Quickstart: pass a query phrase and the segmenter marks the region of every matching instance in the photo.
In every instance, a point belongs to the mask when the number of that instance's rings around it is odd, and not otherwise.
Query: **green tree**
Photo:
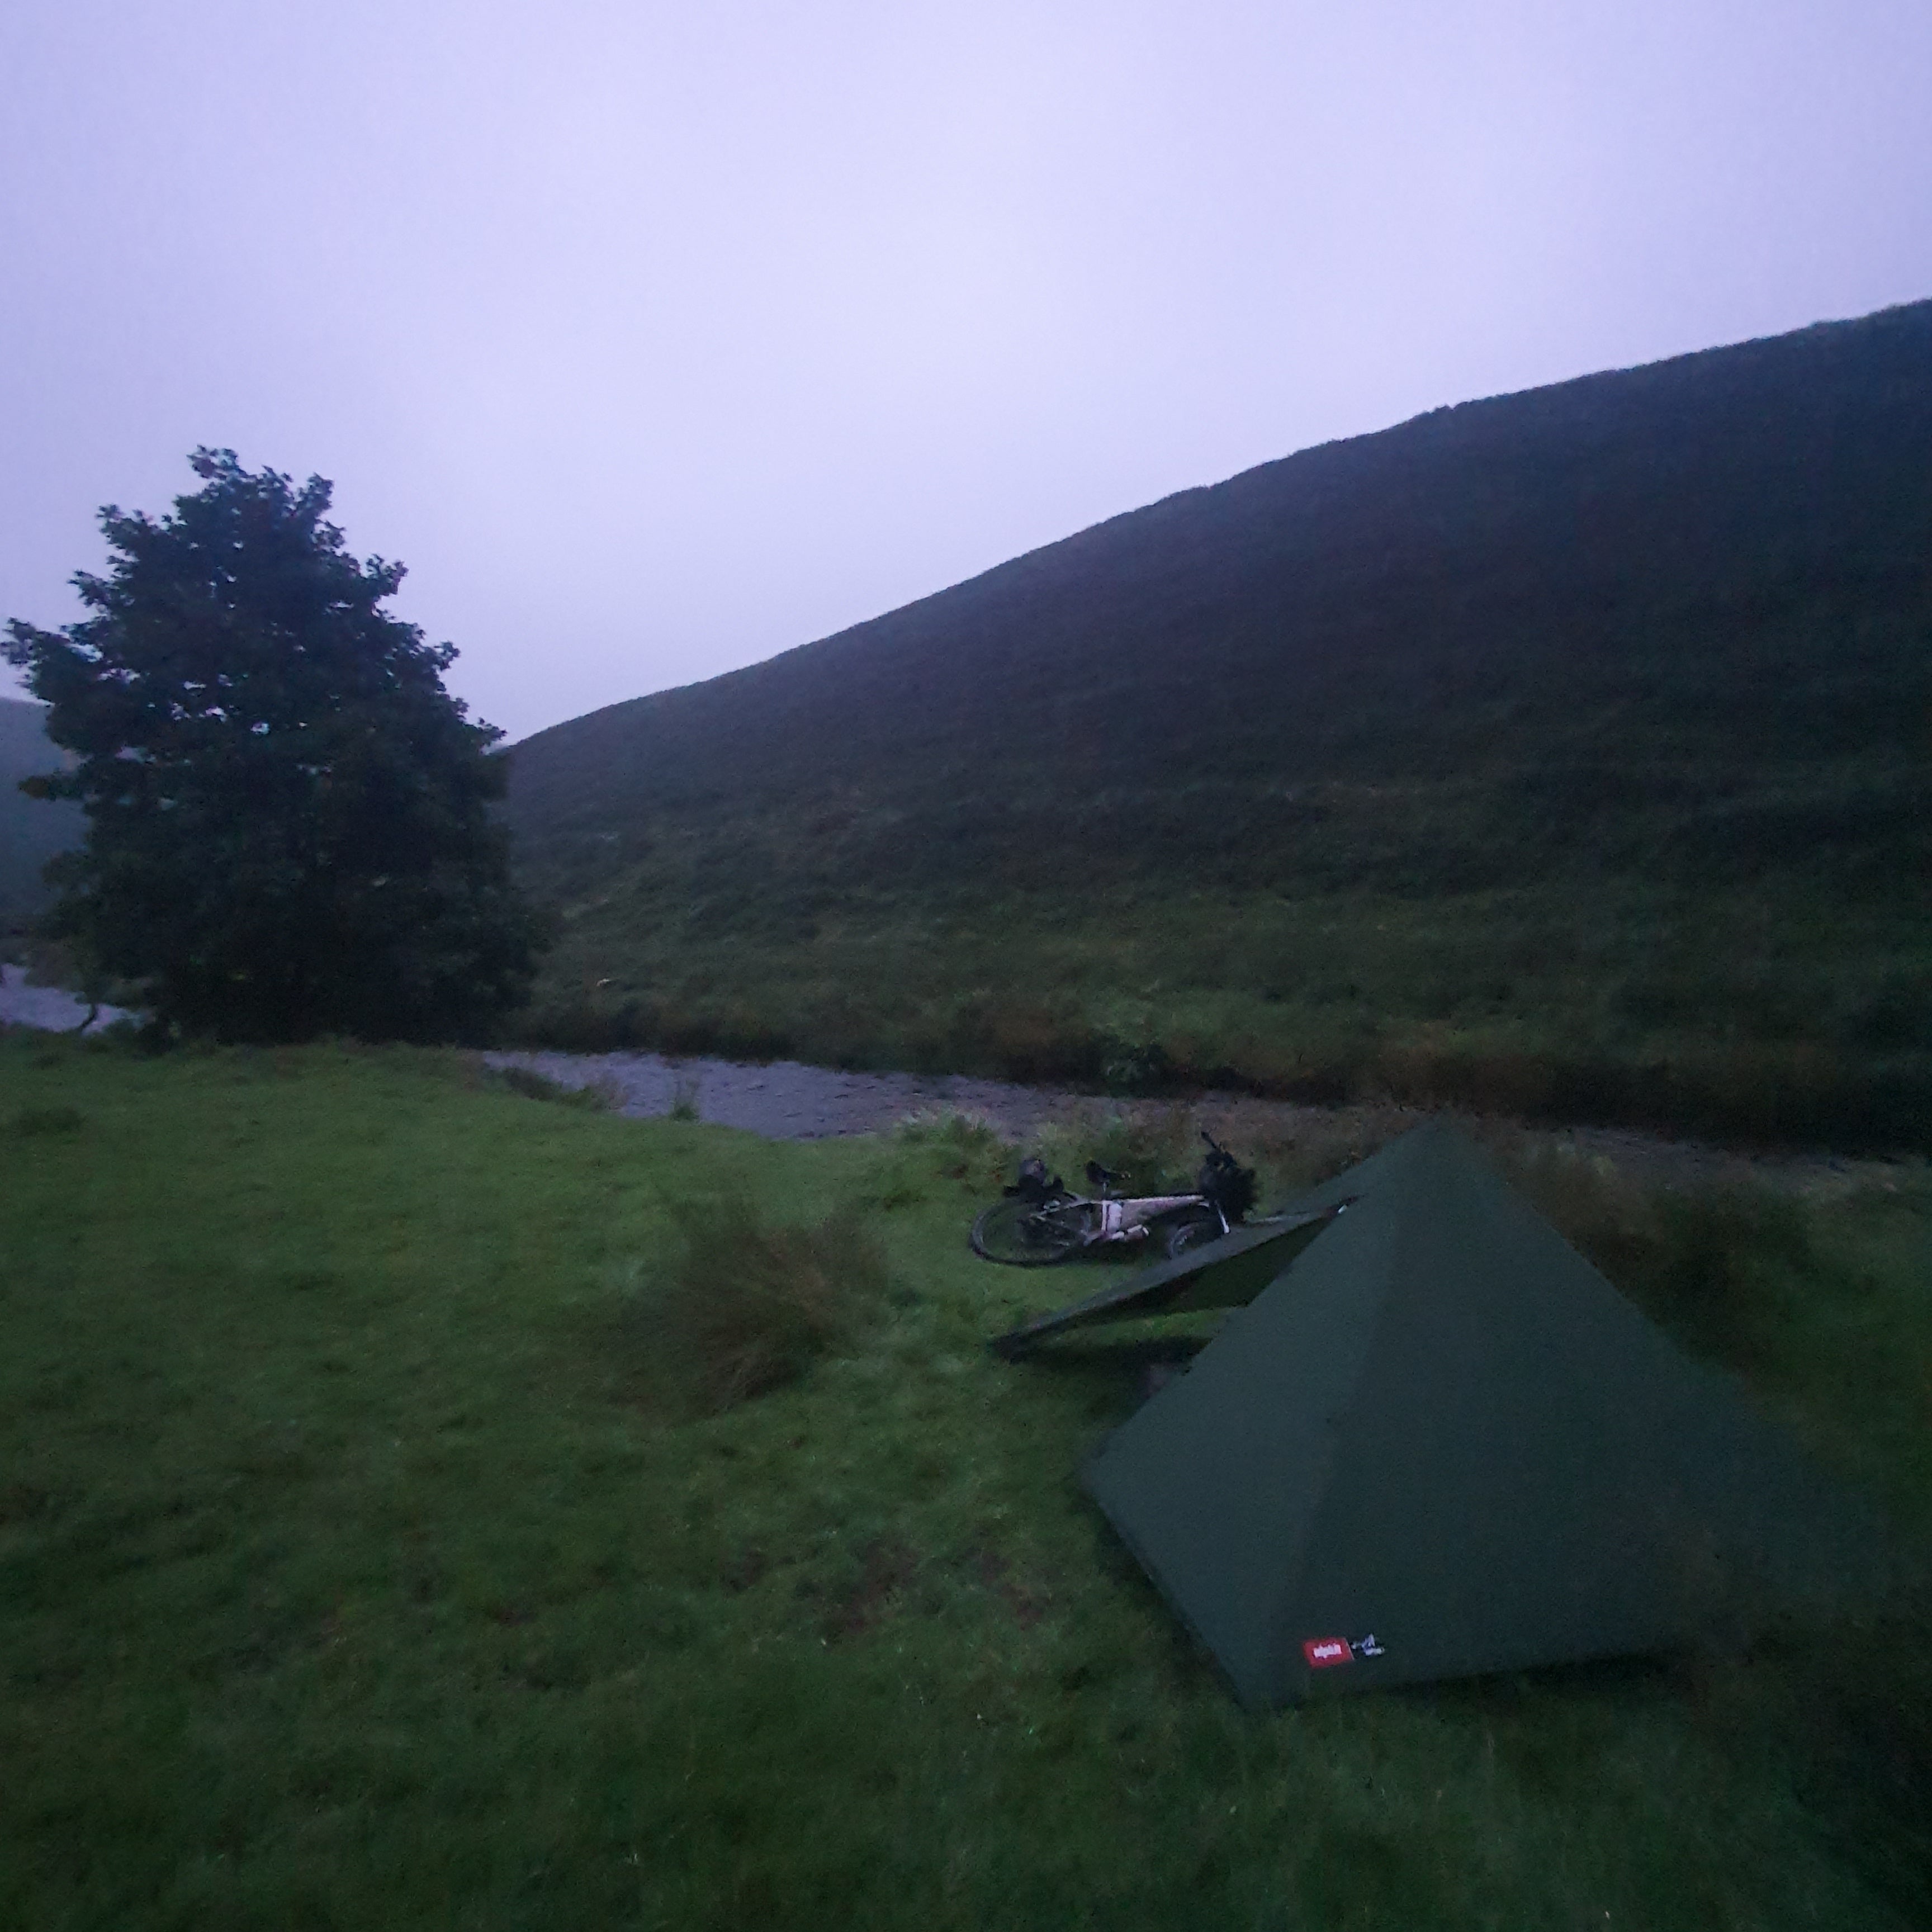
[[[190,460],[202,484],[160,521],[107,506],[100,520],[114,556],[107,574],[74,578],[89,615],[57,633],[10,622],[4,651],[48,706],[48,735],[76,755],[72,769],[26,782],[37,796],[78,799],[88,817],[86,845],[50,868],[62,892],[48,923],[107,973],[142,981],[156,1019],[167,1027],[232,1040],[294,1040],[333,1030],[375,1040],[472,1038],[526,995],[546,929],[511,882],[506,834],[490,812],[508,778],[496,728],[471,721],[441,681],[456,652],[380,608],[403,580],[400,564],[355,560],[326,517],[332,485],[242,468],[232,452],[202,448]]]

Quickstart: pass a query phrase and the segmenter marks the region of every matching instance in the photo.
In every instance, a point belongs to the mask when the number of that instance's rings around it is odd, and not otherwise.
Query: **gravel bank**
[[[949,1107],[983,1116],[1013,1142],[1023,1143],[1048,1121],[1072,1122],[1121,1111],[1184,1105],[1197,1120],[1238,1148],[1245,1142],[1328,1137],[1356,1120],[1380,1128],[1377,1139],[1424,1115],[1415,1110],[1385,1107],[1336,1110],[1226,1094],[1205,1093],[1180,1102],[1122,1101],[974,1078],[843,1071],[784,1061],[752,1065],[703,1058],[674,1059],[647,1053],[491,1052],[482,1056],[493,1066],[524,1066],[567,1088],[602,1085],[616,1096],[619,1112],[634,1118],[664,1117],[682,1097],[703,1121],[780,1138],[806,1139],[881,1131],[919,1110]],[[1537,1138],[1586,1159],[1604,1159],[1631,1176],[1678,1186],[1764,1180],[1807,1191],[1896,1184],[1903,1172],[1900,1163],[1815,1154],[1760,1154],[1623,1129],[1527,1130]]]

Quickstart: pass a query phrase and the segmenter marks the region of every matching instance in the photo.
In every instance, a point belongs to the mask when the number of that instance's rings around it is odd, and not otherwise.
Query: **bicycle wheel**
[[[1053,1201],[1040,1206],[1021,1198],[1004,1199],[985,1210],[972,1224],[969,1240],[975,1252],[988,1261],[1019,1266],[1042,1266],[1060,1262],[1078,1250],[1087,1239],[1086,1212],[1078,1203]]]
[[[1164,1250],[1168,1259],[1175,1259],[1220,1238],[1222,1230],[1219,1218],[1208,1214],[1196,1214],[1168,1222],[1164,1232]]]

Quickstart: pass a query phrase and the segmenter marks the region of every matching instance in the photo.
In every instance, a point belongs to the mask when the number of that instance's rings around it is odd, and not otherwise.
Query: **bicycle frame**
[[[1204,1208],[1214,1214],[1225,1233],[1227,1223],[1214,1202],[1204,1194],[1192,1192],[1179,1195],[1120,1198],[1104,1196],[1095,1199],[1073,1197],[1068,1204],[1099,1208],[1100,1227],[1094,1239],[1100,1242],[1123,1242],[1144,1239],[1151,1233],[1154,1222],[1178,1210]]]

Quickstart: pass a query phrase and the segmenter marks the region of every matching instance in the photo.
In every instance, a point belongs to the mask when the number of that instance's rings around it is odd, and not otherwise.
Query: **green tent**
[[[1453,1129],[1420,1128],[1294,1206],[1303,1214],[1348,1204],[1178,1378],[1112,1436],[1085,1472],[1086,1485],[1114,1526],[1250,1707],[1323,1694],[1661,1650],[1876,1574],[1877,1526],[1726,1377],[1688,1358],[1504,1184]]]
[[[1218,1238],[1191,1248],[1177,1258],[1135,1272],[1124,1281],[1106,1287],[1069,1306],[1033,1318],[988,1343],[992,1352],[1009,1360],[1017,1359],[1047,1337],[1092,1324],[1232,1307],[1250,1302],[1277,1277],[1304,1246],[1318,1235],[1339,1209],[1327,1206],[1276,1215],[1236,1227]]]

